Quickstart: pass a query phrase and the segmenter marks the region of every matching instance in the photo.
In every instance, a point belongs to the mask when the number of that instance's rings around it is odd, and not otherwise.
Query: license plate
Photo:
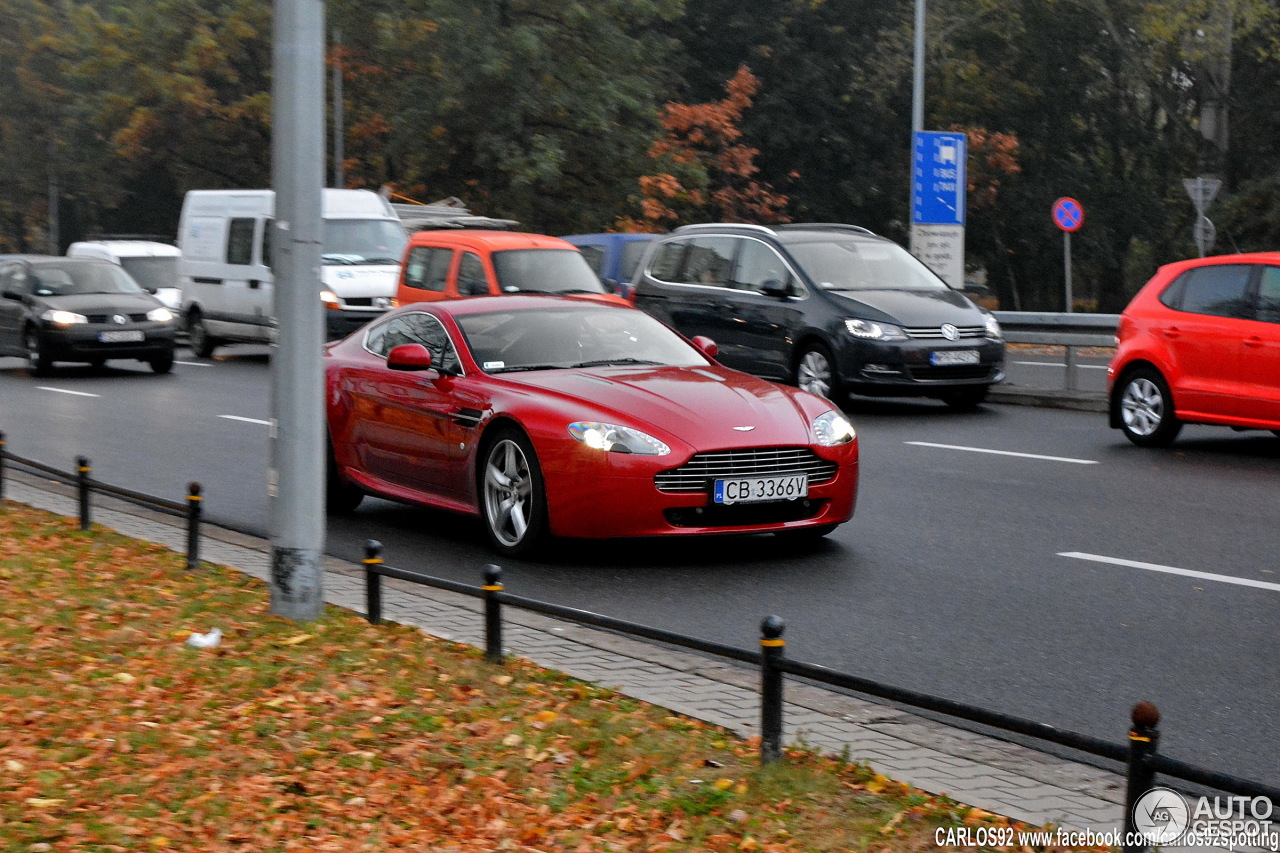
[[[975,350],[949,350],[945,351],[935,351],[930,353],[930,363],[935,366],[965,364],[977,364],[980,360],[979,353]]]
[[[774,476],[720,479],[714,480],[713,503],[727,505],[746,503],[793,500],[807,497],[807,473]]]
[[[108,343],[140,342],[145,339],[144,331],[139,330],[119,330],[115,331],[104,331],[99,333],[98,338],[99,342]]]

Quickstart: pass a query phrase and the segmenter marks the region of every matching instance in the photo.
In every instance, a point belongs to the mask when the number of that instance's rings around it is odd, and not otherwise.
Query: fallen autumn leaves
[[[99,529],[81,534],[70,521],[7,502],[0,511],[0,848],[15,851],[103,850],[512,851],[889,851],[933,849],[933,827],[1001,820],[907,788],[856,766],[794,750],[779,765],[761,771],[753,748],[717,729],[520,661],[492,667],[474,650],[431,638],[403,625],[369,626],[356,614],[330,607],[323,620],[301,627],[268,614],[264,585],[233,570],[212,566],[184,573],[179,555]],[[199,650],[184,643],[189,635],[218,627],[224,636],[218,646]]]

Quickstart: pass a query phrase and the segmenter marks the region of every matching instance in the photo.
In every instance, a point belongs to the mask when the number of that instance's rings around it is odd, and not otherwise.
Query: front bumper
[[[841,378],[849,390],[863,394],[885,396],[927,396],[944,393],[949,389],[996,384],[1004,379],[1005,346],[1003,342],[980,338],[955,341],[915,339],[889,342],[849,340],[837,357]],[[977,363],[940,365],[932,363],[933,353],[949,353],[975,350],[978,355]]]
[[[41,341],[45,352],[53,361],[93,361],[101,359],[118,359],[131,358],[145,360],[173,352],[177,325],[173,322],[136,322],[127,324],[89,323],[78,323],[61,326],[46,324],[41,330]],[[103,341],[102,335],[120,332],[142,332],[142,341]]]
[[[326,340],[331,341],[342,339],[353,333],[384,314],[388,309],[354,310],[347,309],[329,309],[324,311],[326,328]]]
[[[645,457],[572,448],[561,458],[542,456],[551,531],[556,536],[593,539],[685,535],[761,533],[833,525],[848,521],[855,511],[858,477],[857,440],[835,448],[813,447],[815,455],[835,465],[834,475],[826,482],[810,484],[808,498],[727,506],[712,503],[709,481],[701,491],[660,491],[655,478],[687,463],[693,454]]]

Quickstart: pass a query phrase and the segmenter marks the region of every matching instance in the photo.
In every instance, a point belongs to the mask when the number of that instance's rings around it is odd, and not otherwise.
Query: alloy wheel
[[[1141,437],[1151,436],[1160,426],[1165,416],[1165,400],[1160,388],[1148,378],[1139,376],[1134,378],[1126,385],[1121,401],[1121,415],[1127,429],[1135,435]]]
[[[495,539],[504,547],[517,547],[525,538],[533,521],[533,476],[529,461],[520,445],[511,438],[503,438],[494,444],[487,457],[484,480],[484,505],[488,526]]]
[[[832,385],[831,364],[823,353],[815,350],[810,350],[803,355],[800,361],[797,372],[797,386],[801,389],[829,399]]]

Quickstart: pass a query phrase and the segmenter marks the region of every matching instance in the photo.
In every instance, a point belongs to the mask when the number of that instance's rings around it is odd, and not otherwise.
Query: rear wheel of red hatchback
[[[1120,387],[1118,402],[1121,428],[1128,439],[1136,445],[1147,447],[1167,446],[1175,439],[1182,427],[1182,422],[1175,416],[1172,398],[1167,383],[1157,370],[1145,367],[1136,369],[1126,374]]]

